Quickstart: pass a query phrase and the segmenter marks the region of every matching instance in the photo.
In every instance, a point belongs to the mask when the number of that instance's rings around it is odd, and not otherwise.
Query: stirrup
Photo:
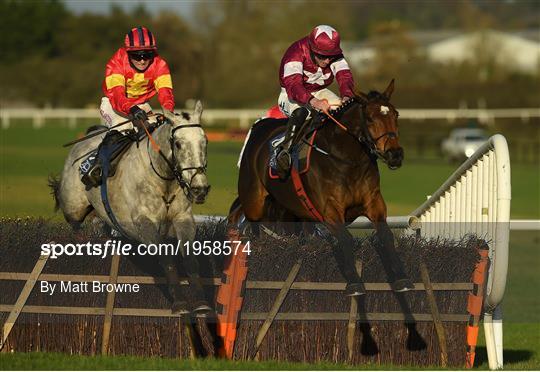
[[[81,181],[88,187],[93,187],[98,186],[101,182],[102,169],[97,157],[97,153],[93,152],[80,164],[79,169],[81,177]]]
[[[287,176],[291,168],[291,167],[292,162],[291,155],[286,149],[282,148],[277,154],[276,156],[276,160],[278,171],[280,178],[283,178]],[[286,159],[287,164],[284,164],[284,159]]]

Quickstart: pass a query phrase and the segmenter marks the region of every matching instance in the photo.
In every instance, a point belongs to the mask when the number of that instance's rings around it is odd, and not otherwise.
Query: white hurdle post
[[[494,135],[452,174],[444,184],[423,204],[410,214],[419,218],[421,225],[421,236],[428,238],[443,238],[458,239],[468,234],[474,234],[485,240],[489,246],[490,265],[484,309],[484,325],[489,368],[493,370],[503,368],[503,339],[501,302],[505,291],[508,263],[508,249],[510,222],[510,206],[511,196],[510,165],[507,141],[502,135]]]

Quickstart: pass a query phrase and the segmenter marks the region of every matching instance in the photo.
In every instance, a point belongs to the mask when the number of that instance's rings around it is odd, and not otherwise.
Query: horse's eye
[[[180,150],[181,148],[181,144],[179,142],[175,142],[175,146],[177,150]]]

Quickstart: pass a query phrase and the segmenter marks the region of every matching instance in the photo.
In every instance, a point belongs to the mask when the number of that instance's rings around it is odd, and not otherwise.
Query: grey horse
[[[172,309],[173,313],[204,312],[212,310],[205,299],[199,275],[198,261],[196,257],[187,254],[184,243],[194,241],[196,228],[192,212],[192,202],[203,203],[210,188],[206,175],[206,158],[207,138],[201,126],[202,104],[198,101],[193,112],[176,114],[169,112],[164,113],[167,122],[156,129],[152,134],[155,143],[149,143],[147,137],[137,145],[132,144],[118,163],[115,175],[107,179],[108,193],[111,208],[124,233],[130,238],[145,244],[158,244],[175,239],[181,242],[180,247],[184,267],[188,276],[191,301],[187,301],[181,288],[177,271],[177,257],[170,254],[157,256],[160,267],[164,270],[168,285],[168,290],[173,300]],[[67,222],[75,229],[79,229],[85,218],[92,213],[111,227],[116,228],[108,216],[103,205],[99,187],[87,190],[80,179],[79,166],[86,153],[98,146],[102,137],[96,137],[76,144],[71,150],[66,160],[60,180],[51,182],[57,207],[62,211]],[[160,147],[163,156],[157,152],[155,144]]]

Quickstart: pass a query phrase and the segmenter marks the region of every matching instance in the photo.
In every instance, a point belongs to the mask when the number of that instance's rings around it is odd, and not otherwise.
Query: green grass
[[[116,356],[112,357],[69,355],[54,353],[18,353],[0,355],[1,367],[7,370],[40,370],[44,369],[61,370],[347,370],[373,370],[371,369],[382,370],[392,369],[392,365],[382,365],[370,364],[354,366],[341,364],[325,363],[318,364],[296,363],[290,363],[274,361],[255,361],[251,362],[241,361],[230,361],[215,359],[202,359],[194,360],[159,358],[148,358],[129,356]],[[415,369],[411,365],[408,369]],[[434,370],[437,367],[429,367]]]
[[[56,353],[33,353],[0,354],[0,369],[5,370],[414,370],[425,369],[434,370],[443,369],[438,366],[419,367],[410,365],[401,365],[371,364],[353,365],[326,363],[313,364],[270,361],[249,362],[245,361],[229,361],[214,359],[203,359],[193,360],[162,358],[149,358],[130,356],[115,356],[111,357],[71,355]],[[538,370],[540,366],[540,323],[525,323],[519,324],[511,323],[504,326],[505,339],[504,362],[504,370]],[[487,356],[483,341],[483,333],[481,328],[476,358],[475,369],[488,370]]]
[[[71,129],[64,125],[49,125],[37,130],[28,125],[13,125],[10,129],[0,129],[1,142],[0,151],[0,216],[53,216],[53,203],[46,185],[47,175],[61,172],[64,159],[68,151],[60,146],[84,132],[85,127],[81,126]],[[409,213],[422,203],[427,195],[431,194],[456,170],[456,165],[431,159],[428,161],[406,160],[403,167],[395,171],[391,171],[381,164],[382,186],[383,194],[388,205],[389,215],[401,215]],[[196,214],[226,214],[232,201],[235,198],[238,172],[236,165],[241,143],[214,143],[209,143],[208,176],[212,188],[206,203],[194,208]],[[540,218],[540,173],[535,165],[512,164],[512,218]]]
[[[504,336],[504,370],[540,370],[540,323],[506,323],[503,330]],[[479,334],[479,346],[477,349],[477,353],[475,366],[479,369],[488,369],[487,353],[485,347],[483,331],[483,326]]]
[[[535,323],[540,324],[540,297],[538,290],[540,287],[540,275],[538,269],[540,265],[540,231],[512,231],[510,235],[509,254],[509,265],[506,290],[503,305],[504,316],[507,321],[513,323]],[[537,332],[537,338],[540,338],[540,332]]]

